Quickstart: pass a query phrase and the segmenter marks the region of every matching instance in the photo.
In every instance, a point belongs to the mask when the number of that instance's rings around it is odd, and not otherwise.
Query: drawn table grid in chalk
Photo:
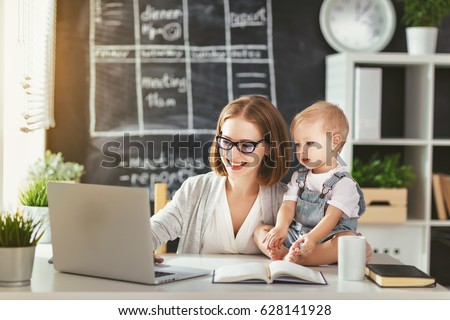
[[[121,135],[125,133],[133,135],[213,133],[218,113],[227,102],[243,95],[256,94],[266,96],[276,104],[275,79],[272,38],[272,17],[271,0],[251,0],[245,1],[217,0],[90,0],[90,135],[96,137]]]

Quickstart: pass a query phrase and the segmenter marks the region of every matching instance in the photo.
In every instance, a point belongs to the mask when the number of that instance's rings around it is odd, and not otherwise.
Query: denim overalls
[[[322,188],[322,192],[316,192],[308,190],[305,186],[306,178],[309,170],[305,168],[301,168],[298,173],[297,181],[299,188],[296,213],[294,219],[289,228],[287,237],[284,244],[289,248],[300,236],[309,232],[320,222],[323,217],[328,206],[326,194],[344,177],[352,178],[348,172],[335,172],[329,179],[325,181]],[[357,218],[345,219],[341,217],[338,223],[334,228],[321,242],[328,240],[334,235],[341,232],[349,231],[356,232],[357,224]],[[358,217],[365,212],[365,203],[363,194],[358,184],[355,185],[360,198],[358,203],[359,207]]]

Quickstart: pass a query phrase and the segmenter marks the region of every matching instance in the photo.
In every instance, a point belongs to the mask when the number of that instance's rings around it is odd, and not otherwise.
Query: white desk
[[[37,250],[31,285],[26,287],[10,288],[0,287],[0,299],[117,299],[121,300],[134,299],[194,299],[205,300],[222,299],[226,300],[255,299],[309,299],[446,299],[450,299],[450,292],[444,287],[439,285],[434,288],[380,288],[367,279],[363,281],[339,281],[337,275],[337,266],[314,267],[314,269],[322,271],[329,285],[313,285],[275,284],[268,285],[260,284],[211,284],[212,275],[154,286],[137,284],[62,273],[55,271],[52,265],[47,262],[51,254],[51,245],[39,245]],[[201,268],[213,269],[221,265],[234,264],[243,262],[268,260],[263,256],[233,255],[177,255],[171,254],[164,256],[167,262],[174,265],[182,265]],[[376,263],[394,263],[398,261],[386,255],[375,255],[371,262]]]

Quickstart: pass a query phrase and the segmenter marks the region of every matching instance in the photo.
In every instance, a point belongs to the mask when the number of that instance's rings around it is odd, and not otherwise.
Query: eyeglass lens
[[[217,140],[218,144],[221,149],[227,150],[231,150],[233,146],[236,146],[240,152],[245,153],[252,153],[260,142],[234,142],[228,139],[222,137],[218,137]]]

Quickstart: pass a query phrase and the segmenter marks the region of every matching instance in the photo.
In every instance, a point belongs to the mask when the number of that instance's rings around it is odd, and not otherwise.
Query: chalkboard
[[[90,125],[91,136],[148,135],[183,133],[211,133],[215,126],[215,118],[210,116],[227,102],[242,95],[256,94],[263,95],[275,101],[275,76],[273,62],[272,18],[271,1],[264,0],[240,1],[185,1],[175,0],[165,1],[92,0],[90,16]]]
[[[318,99],[324,98],[325,86],[325,57],[335,51],[324,41],[318,22],[321,1],[275,0],[135,0],[57,0],[57,15],[55,113],[56,127],[48,131],[48,146],[52,151],[62,151],[67,160],[77,161],[87,165],[83,182],[103,184],[152,187],[154,182],[167,182],[172,193],[188,177],[208,170],[208,152],[219,111],[226,103],[243,94],[261,94],[272,100],[289,122],[293,115]],[[383,50],[389,52],[406,52],[405,31],[398,18],[396,31],[391,43]],[[450,20],[446,18],[439,32],[437,52],[450,52]],[[398,16],[402,15],[402,1],[393,1]]]

